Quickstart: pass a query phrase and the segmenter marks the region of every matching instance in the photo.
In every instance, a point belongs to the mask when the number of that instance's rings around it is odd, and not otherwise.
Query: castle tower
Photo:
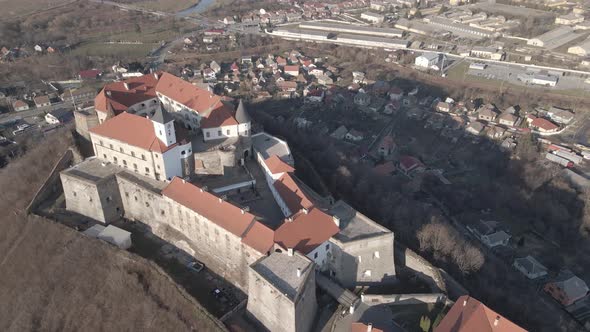
[[[167,146],[169,146],[176,143],[176,138],[174,124],[174,119],[164,108],[160,106],[156,110],[154,115],[150,119],[153,124],[156,136]]]

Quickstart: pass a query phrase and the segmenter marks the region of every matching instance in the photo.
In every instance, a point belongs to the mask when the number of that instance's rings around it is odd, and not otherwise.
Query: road
[[[33,108],[25,111],[5,113],[0,115],[0,123],[4,123],[9,122],[16,120],[23,120],[29,118],[40,116],[44,116],[48,112],[58,109],[63,108],[73,109],[73,107],[70,103],[59,102],[51,105],[51,106],[40,108]]]

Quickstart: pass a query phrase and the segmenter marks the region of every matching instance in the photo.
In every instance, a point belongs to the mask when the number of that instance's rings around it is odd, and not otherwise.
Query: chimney
[[[367,326],[367,332],[371,332],[373,327],[372,324],[373,323],[369,323]]]
[[[160,79],[159,78],[158,74],[159,73],[155,72],[153,74],[156,80]]]
[[[221,198],[221,200],[226,201],[227,199],[227,195],[222,195]]]
[[[301,211],[305,214],[308,214],[309,210],[308,212],[308,209],[304,208],[303,207]]]
[[[463,303],[464,308],[465,307],[467,303],[467,300],[464,300]]]
[[[500,319],[500,316],[496,316],[496,317],[493,324],[494,324],[495,327],[497,327]]]
[[[340,227],[340,218],[338,216],[334,215],[333,218],[334,223],[339,227]]]
[[[126,82],[124,82],[124,86],[126,90],[129,90],[130,88],[129,84]]]
[[[106,91],[107,96],[111,97],[109,96],[111,96],[111,91],[109,90]]]
[[[288,217],[287,220],[287,222],[292,222],[293,220],[293,218],[292,217]]]
[[[186,183],[185,179],[182,179],[182,183],[185,184]]]
[[[293,255],[293,248],[288,248],[287,251],[289,257],[292,257]]]
[[[297,268],[297,277],[301,277],[301,268]]]

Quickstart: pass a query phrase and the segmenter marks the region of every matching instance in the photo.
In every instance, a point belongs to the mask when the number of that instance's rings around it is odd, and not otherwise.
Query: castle
[[[330,280],[346,288],[395,282],[393,233],[355,210],[344,202],[321,197],[296,177],[294,160],[287,142],[264,132],[252,133],[252,120],[241,100],[237,105],[170,74],[159,72],[105,85],[95,99],[95,111],[76,114],[77,129],[92,142],[94,156],[62,172],[61,177],[67,209],[106,224],[122,219],[139,221],[148,226],[153,233],[187,251],[248,294],[247,310],[251,317],[271,331],[310,331],[317,310],[316,289],[319,279]]]

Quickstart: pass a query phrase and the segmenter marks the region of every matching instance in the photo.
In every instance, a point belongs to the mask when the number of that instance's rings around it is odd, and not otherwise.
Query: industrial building
[[[361,19],[374,23],[379,24],[377,23],[382,23],[384,20],[384,16],[380,14],[369,12],[364,12],[362,13],[361,14]]]
[[[589,55],[590,55],[590,39],[586,39],[585,41],[580,44],[573,46],[568,48],[567,52],[571,54],[576,54],[574,55],[585,57]]]
[[[327,31],[336,33],[340,32],[344,33],[361,34],[381,37],[398,38],[403,38],[403,31],[398,29],[386,28],[375,28],[371,27],[337,23],[319,22],[304,22],[299,24],[299,27],[303,29],[307,29]]]
[[[527,41],[527,45],[542,47],[548,49],[554,49],[559,47],[579,37],[581,35],[574,32],[574,29],[568,26],[564,26],[552,30],[536,37],[532,38]]]
[[[394,39],[376,37],[362,36],[350,34],[339,34],[336,39],[338,42],[357,46],[376,47],[399,49],[403,49],[407,48],[410,43],[408,40]]]
[[[428,23],[431,25],[439,27],[459,36],[478,39],[487,38],[491,38],[497,35],[493,32],[488,30],[470,26],[468,25],[454,22],[453,20],[442,17],[437,16],[424,19],[424,22]]]

